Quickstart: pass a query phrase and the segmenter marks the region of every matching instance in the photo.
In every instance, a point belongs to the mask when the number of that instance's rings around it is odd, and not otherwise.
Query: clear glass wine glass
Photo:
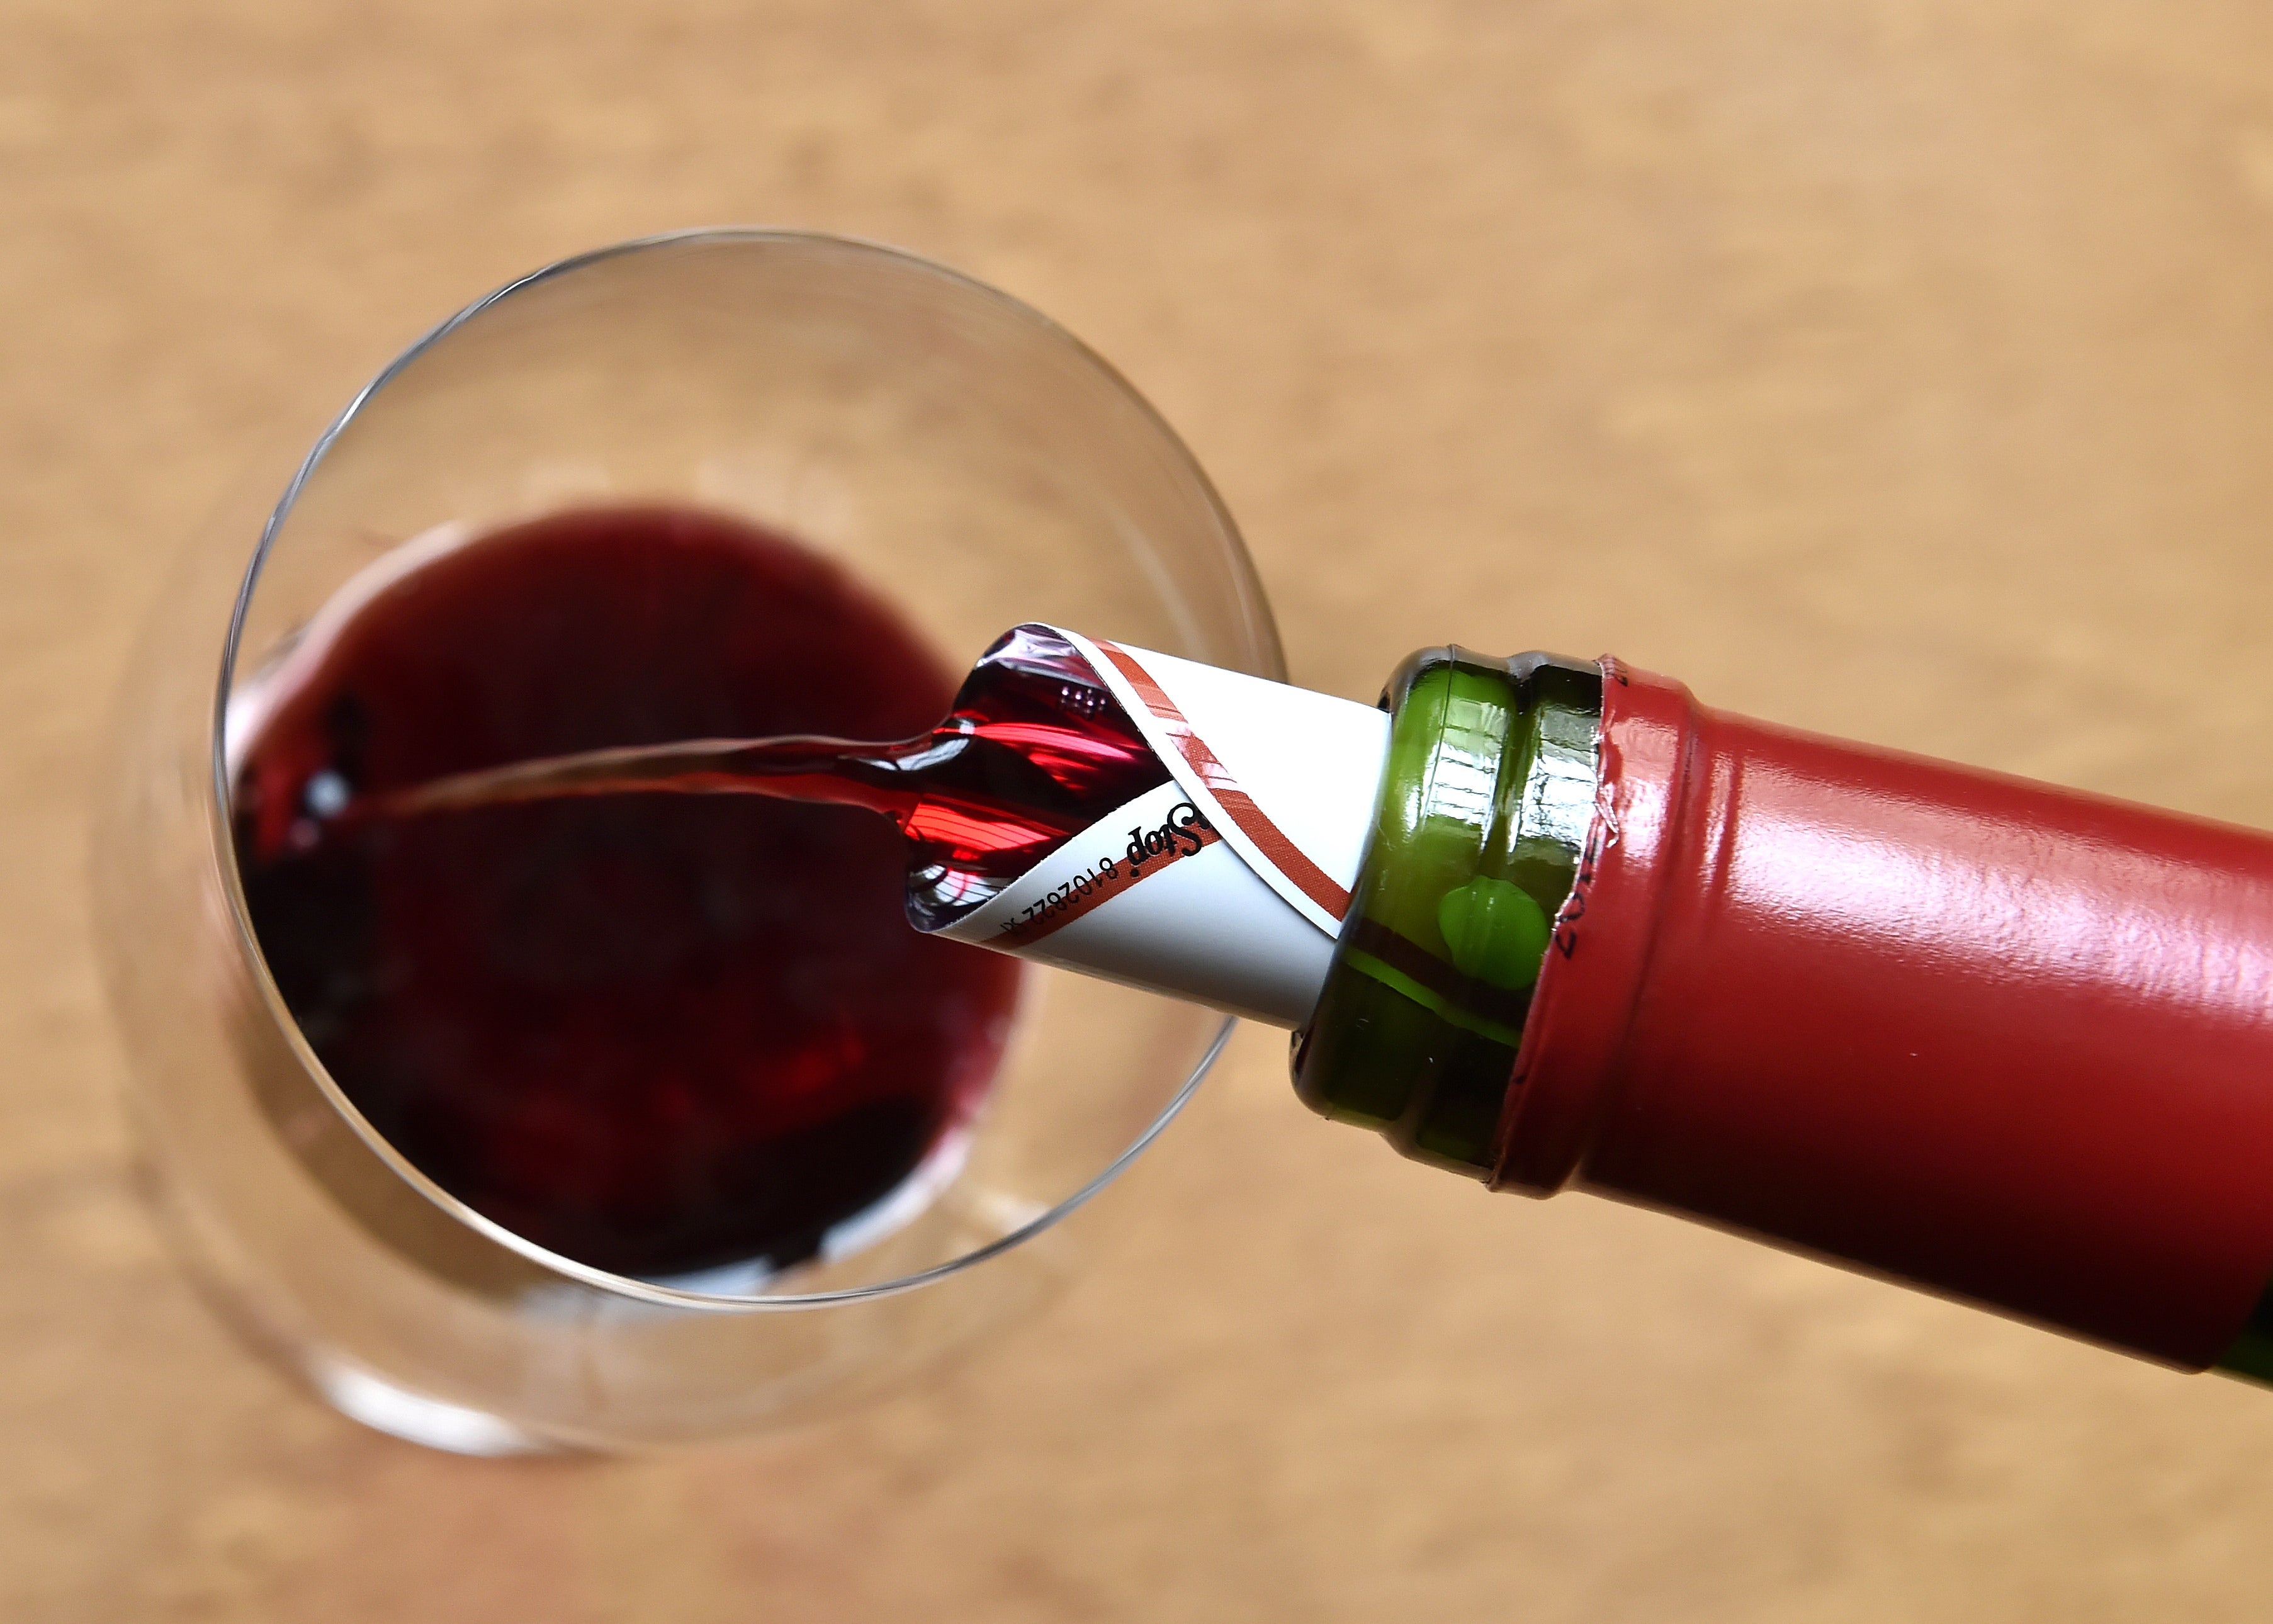
[[[274,498],[215,520],[187,550],[145,637],[120,705],[94,872],[100,941],[131,1072],[130,1104],[159,1212],[196,1278],[248,1337],[349,1415],[416,1441],[469,1452],[646,1446],[719,1438],[875,1388],[959,1347],[1038,1299],[1068,1263],[1056,1221],[1093,1195],[1176,1112],[1220,1048],[1230,1024],[1212,1014],[1106,984],[1031,967],[1012,1042],[963,1169],[912,1221],[860,1251],[719,1292],[613,1276],[538,1248],[461,1204],[413,1168],[353,1108],[289,1015],[249,924],[226,814],[229,704],[359,573],[446,526],[474,533],[564,507],[656,500],[744,515],[801,539],[892,600],[949,661],[967,662],[1011,624],[1038,619],[1268,677],[1283,674],[1271,615],[1233,523],[1188,451],[1126,382],[1059,326],[1002,294],[901,252],[853,241],[777,231],[710,230],[641,240],[563,261],[491,294],[423,337],[353,400]]]

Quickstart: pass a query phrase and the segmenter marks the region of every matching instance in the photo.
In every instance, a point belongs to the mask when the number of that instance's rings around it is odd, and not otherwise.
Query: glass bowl
[[[1233,523],[1189,452],[1125,381],[1061,328],[994,289],[887,247],[790,231],[707,230],[636,241],[552,265],[479,300],[416,342],[359,394],[307,453],[282,493],[223,513],[188,548],[143,640],[119,707],[94,871],[99,944],[131,1066],[130,1106],[156,1206],[197,1280],[250,1339],[356,1419],[423,1443],[473,1453],[653,1446],[721,1438],[879,1388],[1033,1306],[1070,1265],[1056,1222],[1095,1194],[1177,1111],[1221,1048],[1230,1024],[1210,1011],[1031,965],[1008,1051],[960,1168],[907,1223],[845,1256],[700,1291],[613,1275],[536,1247],[452,1198],[390,1147],[351,1105],[289,1015],[249,924],[225,807],[231,707],[326,608],[421,548],[569,507],[662,503],[725,512],[795,536],[891,602],[955,670],[1014,624],[1035,619],[1274,678],[1284,671],[1268,608]]]

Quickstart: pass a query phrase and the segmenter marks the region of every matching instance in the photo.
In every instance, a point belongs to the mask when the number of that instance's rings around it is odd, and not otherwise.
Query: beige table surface
[[[562,4],[0,1],[0,1619],[20,1620],[2260,1620],[2273,1615],[2273,1394],[2159,1370],[1587,1198],[1495,1199],[1304,1115],[1284,1089],[1277,1042],[1255,1033],[1093,1230],[1094,1269],[1054,1310],[929,1385],[844,1419],[710,1454],[629,1463],[475,1463],[423,1453],[337,1420],[246,1358],[184,1289],[124,1186],[118,1074],[89,948],[80,875],[101,714],[166,555],[267,427],[334,400],[423,325],[490,284],[563,252],[652,228],[730,220],[799,223],[888,238],[970,268],[1055,312],[1119,362],[1184,430],[1247,527],[1302,680],[1363,696],[1410,645],[1614,649],[1749,711],[2262,824],[2273,823],[2273,12],[2259,0],[1493,0]]]

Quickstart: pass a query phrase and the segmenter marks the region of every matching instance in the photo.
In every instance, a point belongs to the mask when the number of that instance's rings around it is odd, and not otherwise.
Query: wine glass
[[[1284,674],[1270,612],[1233,523],[1188,451],[1126,382],[1061,327],[1001,293],[888,247],[792,231],[701,230],[631,242],[557,263],[484,297],[421,338],[356,396],[302,460],[282,493],[216,519],[186,551],[143,640],[118,710],[113,763],[96,832],[95,909],[108,985],[131,1059],[130,1107],[157,1209],[192,1274],[248,1338],[356,1419],[427,1445],[474,1453],[645,1446],[721,1438],[885,1386],[1031,1306],[1069,1263],[1057,1221],[1094,1195],[1174,1115],[1221,1048],[1231,1023],[1193,1006],[1031,966],[1010,1042],[959,1171],[907,1223],[843,1256],[706,1288],[619,1276],[544,1249],[470,1209],[424,1175],[356,1110],[289,1014],[249,920],[229,816],[231,698],[241,698],[341,594],[439,533],[471,534],[594,503],[664,503],[737,515],[796,537],[889,599],[949,663],[966,664],[1006,627],[1036,619],[1270,677]]]

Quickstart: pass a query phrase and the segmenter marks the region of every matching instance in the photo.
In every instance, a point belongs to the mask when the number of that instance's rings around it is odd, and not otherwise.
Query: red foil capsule
[[[1699,707],[1682,685],[1605,662],[1601,798],[1577,886],[1558,917],[1502,1117],[1494,1186],[1543,1195],[1571,1186],[1684,1215],[2193,1369],[2219,1359],[2273,1275],[2273,836],[2246,829],[1776,727]]]

